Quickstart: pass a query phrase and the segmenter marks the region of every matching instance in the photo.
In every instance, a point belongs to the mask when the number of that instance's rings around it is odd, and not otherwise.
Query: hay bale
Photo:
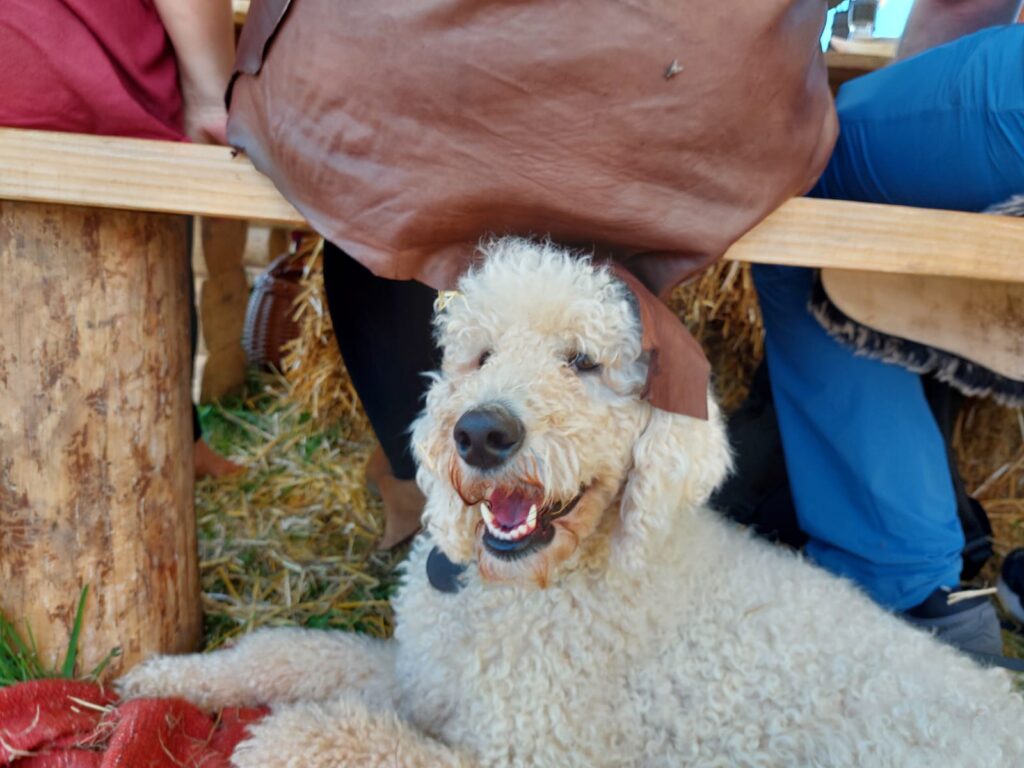
[[[379,502],[366,491],[362,469],[374,442],[361,421],[342,420],[325,430],[295,401],[285,381],[267,376],[258,381],[245,401],[230,409],[219,406],[206,420],[213,424],[210,437],[219,449],[228,443],[231,457],[247,468],[243,475],[199,482],[196,500],[206,645],[213,649],[235,636],[266,625],[299,625],[353,629],[384,637],[391,634],[390,596],[396,579],[395,568],[403,553],[378,553],[375,546],[383,527]]]
[[[673,291],[669,304],[704,348],[712,366],[715,393],[726,412],[735,410],[747,395],[752,377],[764,354],[764,332],[762,318],[749,263],[719,261],[705,272]]]
[[[1014,548],[1024,547],[1024,409],[1010,409],[986,400],[970,400],[960,415],[955,430],[953,443],[968,492],[982,502],[991,520],[995,536],[997,553],[1001,558]],[[990,580],[995,578],[995,567],[990,567],[985,574]]]
[[[342,424],[354,434],[369,432],[369,425],[337,346],[327,306],[323,277],[323,240],[309,234],[300,242],[298,253],[300,259],[305,253],[305,262],[300,292],[296,299],[292,319],[299,327],[299,336],[284,346],[283,373],[289,387],[289,398],[310,414],[318,425]]]

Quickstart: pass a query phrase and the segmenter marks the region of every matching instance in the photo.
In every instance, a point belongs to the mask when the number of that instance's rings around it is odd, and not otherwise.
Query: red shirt
[[[1,0],[0,5],[0,125],[7,126],[183,141],[183,108],[174,51],[152,0]]]

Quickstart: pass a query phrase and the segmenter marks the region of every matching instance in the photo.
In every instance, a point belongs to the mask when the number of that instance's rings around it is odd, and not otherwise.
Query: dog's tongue
[[[541,494],[529,494],[517,489],[512,491],[498,488],[492,493],[489,500],[492,514],[498,525],[507,530],[511,530],[526,522],[532,505],[536,504],[539,508],[543,500]]]

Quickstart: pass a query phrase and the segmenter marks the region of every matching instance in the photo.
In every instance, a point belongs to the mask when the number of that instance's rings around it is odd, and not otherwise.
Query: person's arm
[[[898,53],[898,58],[906,58],[984,28],[1011,23],[1016,20],[1022,5],[1022,0],[916,0],[913,7]]]
[[[232,71],[234,59],[234,30],[231,0],[153,0],[174,48],[178,61],[184,104],[185,133],[194,141],[206,143],[225,143],[226,114],[224,95]]]

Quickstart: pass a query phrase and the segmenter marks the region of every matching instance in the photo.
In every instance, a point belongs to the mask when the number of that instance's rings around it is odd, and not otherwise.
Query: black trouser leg
[[[419,283],[379,278],[334,245],[326,243],[324,255],[324,282],[328,306],[340,351],[371,424],[396,477],[400,479],[414,479],[415,469],[409,441],[409,428],[421,408],[428,381],[422,374],[439,366],[439,355],[433,343],[431,321],[435,291]]]
[[[973,579],[993,554],[992,538],[993,532],[986,512],[979,502],[968,494],[958,467],[956,454],[953,448],[953,439],[957,417],[966,399],[961,393],[949,385],[930,376],[922,376],[923,389],[928,402],[944,440],[957,503],[958,515],[965,534],[962,579],[967,580]]]

